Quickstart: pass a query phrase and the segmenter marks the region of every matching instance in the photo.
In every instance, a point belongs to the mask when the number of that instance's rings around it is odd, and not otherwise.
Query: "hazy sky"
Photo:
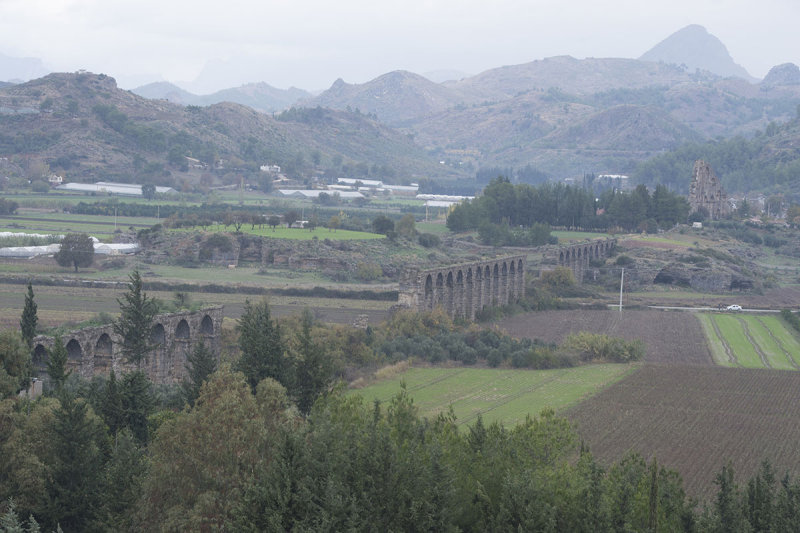
[[[362,83],[388,71],[403,69],[420,73],[451,68],[472,74],[491,68],[565,54],[577,57],[637,57],[668,35],[689,24],[701,24],[726,45],[734,59],[756,77],[763,77],[772,65],[788,62],[800,63],[800,37],[796,28],[800,17],[800,0],[481,0],[411,0],[392,2],[369,0],[107,0],[0,0],[0,53],[8,56],[41,58],[49,69],[61,71],[86,70],[113,75],[125,89],[160,78],[178,83],[199,93],[261,80],[280,88],[295,86],[311,90],[328,88],[339,76],[349,83]]]

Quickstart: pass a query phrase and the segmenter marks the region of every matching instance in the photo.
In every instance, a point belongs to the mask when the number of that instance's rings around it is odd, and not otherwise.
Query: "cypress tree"
[[[30,280],[27,285],[27,290],[24,307],[20,321],[20,327],[22,338],[30,349],[33,345],[33,339],[36,334],[36,329],[38,321],[37,312],[37,305],[34,300],[34,294]]]

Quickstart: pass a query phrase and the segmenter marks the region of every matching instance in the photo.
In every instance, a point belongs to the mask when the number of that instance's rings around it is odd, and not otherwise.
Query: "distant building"
[[[696,212],[701,208],[707,211],[711,220],[717,220],[730,214],[730,206],[728,200],[727,195],[723,189],[719,180],[708,163],[702,160],[697,160],[694,165],[693,174],[688,199],[690,206],[692,212]]]
[[[380,188],[384,187],[383,181],[378,180],[358,179],[350,178],[339,178],[337,181],[338,184],[347,185],[354,187],[357,186],[361,187],[376,188]]]
[[[62,176],[58,176],[58,175],[53,174],[49,176],[48,181],[51,186],[55,187],[62,184],[64,179]]]
[[[320,194],[325,193],[332,196],[336,193],[342,199],[349,199],[364,198],[364,195],[356,191],[336,191],[317,189],[306,190],[294,189],[280,189],[276,191],[280,195],[288,197],[303,198],[309,198],[311,199],[318,198]]]
[[[616,190],[631,190],[632,188],[630,177],[626,175],[612,174],[600,174],[595,178],[594,182],[596,186],[604,189],[608,188],[612,188]]]
[[[55,189],[73,192],[94,193],[100,193],[127,196],[142,196],[142,185],[110,182],[97,182],[93,184],[81,183],[68,183],[57,186]],[[156,193],[169,194],[178,192],[174,189],[170,187],[155,186]]]
[[[262,172],[266,172],[274,174],[279,174],[281,171],[281,167],[277,165],[262,165],[261,164],[260,169]]]

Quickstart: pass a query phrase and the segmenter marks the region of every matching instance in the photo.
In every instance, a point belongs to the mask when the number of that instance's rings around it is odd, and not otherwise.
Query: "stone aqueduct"
[[[185,375],[186,356],[200,340],[217,353],[219,346],[219,336],[223,315],[223,306],[216,306],[194,311],[160,314],[155,317],[151,334],[151,341],[156,347],[146,359],[143,368],[153,382],[161,384],[173,383],[181,380]],[[68,368],[85,378],[100,374],[108,374],[113,367],[115,372],[134,368],[125,361],[121,352],[121,340],[113,331],[113,324],[89,327],[69,332],[61,336],[68,353]],[[34,338],[33,364],[40,379],[46,377],[48,351],[56,341],[54,337],[40,335]]]
[[[610,251],[616,244],[616,239],[605,239],[590,242],[558,247],[557,258],[558,265],[571,268],[576,280],[580,283],[583,279],[584,271],[589,265],[591,260],[595,260],[607,257]]]
[[[448,266],[420,271],[414,269],[406,270],[401,278],[398,305],[420,311],[428,311],[440,306],[451,315],[474,320],[477,313],[485,307],[508,304],[523,297],[525,288],[524,280],[526,260],[525,254],[502,258]]]

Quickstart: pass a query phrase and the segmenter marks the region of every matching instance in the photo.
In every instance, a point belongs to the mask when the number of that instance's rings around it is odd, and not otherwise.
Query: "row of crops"
[[[776,316],[717,314],[700,314],[700,318],[711,348],[712,354],[717,364],[724,366],[750,368],[767,368],[787,370],[800,370],[800,341],[784,322]]]
[[[425,368],[415,367],[391,379],[384,380],[357,391],[370,403],[374,401],[389,402],[399,391],[402,384],[410,394],[421,415],[432,418],[452,407],[459,424],[471,425],[479,415],[487,422],[498,421],[508,426],[512,426],[524,421],[527,415],[537,416],[542,409],[551,408],[558,411],[570,406],[629,374],[636,366],[619,364],[591,364],[563,369],[541,370],[514,370],[429,367]]]

